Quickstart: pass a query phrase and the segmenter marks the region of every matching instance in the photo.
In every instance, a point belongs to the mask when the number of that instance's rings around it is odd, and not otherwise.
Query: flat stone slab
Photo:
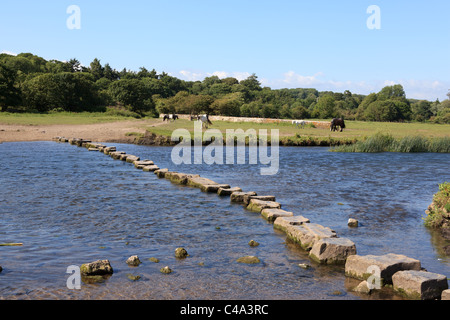
[[[251,199],[247,207],[246,207],[248,210],[256,212],[261,213],[262,210],[268,208],[276,209],[280,209],[281,208],[281,204],[277,202],[271,201],[266,201],[255,199]]]
[[[279,217],[291,217],[295,214],[292,212],[287,211],[280,209],[266,208],[261,210],[261,215],[267,220],[272,222],[273,221]]]
[[[365,280],[374,274],[372,270],[375,268],[379,268],[380,272],[379,276],[380,276],[381,285],[392,283],[392,277],[395,272],[406,270],[415,270],[419,271],[421,268],[421,261],[402,255],[390,253],[389,254],[377,256],[373,255],[367,255],[363,256],[357,255],[352,255],[347,258],[345,266],[345,274],[350,277]]]
[[[133,155],[127,155],[126,159],[124,160],[129,163],[134,163],[135,161],[139,161],[140,159],[140,157]]]
[[[207,178],[201,177],[198,174],[197,176],[193,176],[188,179],[187,184],[187,185],[199,188],[201,188],[206,185],[218,185],[218,183],[212,180]]]
[[[148,166],[144,166],[142,169],[143,171],[148,172],[152,172],[157,170],[160,168],[156,165],[146,165]]]
[[[233,192],[230,196],[230,201],[233,202],[240,203],[244,203],[244,197],[247,195],[252,195],[256,196],[257,194],[257,193],[252,191],[250,192]]]
[[[226,184],[214,184],[212,185],[205,185],[201,186],[201,190],[204,192],[212,192],[217,193],[220,188],[230,188],[230,185]]]
[[[141,169],[146,166],[154,165],[154,162],[150,160],[137,160],[139,161],[134,161],[133,163],[134,165],[137,169]]]
[[[118,160],[119,160],[122,155],[126,154],[126,152],[122,151],[113,151],[115,152],[110,152],[109,154],[113,159]]]
[[[219,188],[217,192],[219,196],[232,196],[230,195],[234,192],[242,192],[242,189],[238,187],[228,188],[221,188],[223,187]]]
[[[345,264],[346,260],[348,256],[356,254],[356,246],[354,242],[349,239],[343,238],[332,237],[321,239],[314,243],[309,253],[310,258],[322,264]]]
[[[325,238],[332,238],[337,237],[336,232],[328,227],[325,227],[319,224],[313,223],[306,223],[299,225],[288,225],[284,230],[288,238],[299,244],[302,248],[308,251],[312,249],[313,245],[318,241]]]
[[[394,290],[398,291],[413,299],[430,300],[439,299],[444,290],[448,289],[447,277],[444,275],[424,271],[410,270],[399,271],[392,275],[392,281]]]
[[[115,152],[116,151],[116,147],[114,146],[109,146],[111,147],[106,147],[103,149],[103,153],[107,155],[108,155],[112,152]]]
[[[159,169],[154,171],[154,172],[157,176],[159,178],[164,178],[166,173],[168,172],[168,168],[162,168],[164,169]]]
[[[187,174],[186,173],[172,172],[169,171],[164,174],[164,178],[168,179],[173,182],[176,183],[185,185],[188,183],[189,179],[196,177],[200,177],[199,175]]]
[[[442,291],[441,296],[441,300],[450,300],[450,289],[445,289],[447,290]]]
[[[255,199],[265,201],[274,201],[276,200],[275,196],[267,195],[263,196],[253,195],[244,195],[243,201],[245,204],[249,204],[251,199]]]
[[[305,223],[310,223],[310,220],[300,215],[296,216],[288,217],[277,217],[274,222],[274,228],[286,232],[286,228],[290,226],[299,225],[301,225]]]

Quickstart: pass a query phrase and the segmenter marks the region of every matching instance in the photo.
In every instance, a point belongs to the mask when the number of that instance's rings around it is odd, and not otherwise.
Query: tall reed
[[[429,152],[450,153],[450,137],[432,138],[428,138],[421,136],[406,136],[397,140],[390,134],[378,133],[374,135],[350,145],[337,146],[330,149],[330,151],[341,152],[366,152],[370,153],[379,152]]]

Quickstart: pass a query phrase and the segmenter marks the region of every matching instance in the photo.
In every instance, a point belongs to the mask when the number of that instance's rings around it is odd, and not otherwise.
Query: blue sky
[[[232,76],[243,79],[255,72],[263,85],[275,88],[312,88],[342,92],[346,90],[363,94],[379,91],[383,86],[399,83],[403,85],[409,98],[443,100],[450,87],[450,26],[448,18],[450,1],[442,0],[379,1],[375,0],[333,1],[320,0],[316,1],[286,0],[271,1],[259,0],[192,0],[126,1],[44,0],[38,1],[22,0],[12,1],[0,0],[0,51],[13,53],[30,52],[48,59],[67,60],[75,57],[86,66],[95,58],[100,59],[102,64],[109,63],[113,68],[137,70],[142,67],[164,71],[185,80],[203,80],[205,76],[217,75],[221,77]],[[80,9],[81,29],[67,29],[66,21],[71,15],[66,12],[69,5],[77,5]],[[371,4],[380,7],[380,29],[368,29],[366,22],[372,16],[366,10]]]

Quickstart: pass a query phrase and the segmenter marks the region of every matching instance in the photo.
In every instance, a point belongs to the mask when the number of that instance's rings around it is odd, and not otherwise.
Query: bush
[[[450,182],[445,182],[439,185],[439,190],[433,197],[433,201],[426,211],[427,215],[425,219],[425,225],[429,227],[436,228],[450,228]]]

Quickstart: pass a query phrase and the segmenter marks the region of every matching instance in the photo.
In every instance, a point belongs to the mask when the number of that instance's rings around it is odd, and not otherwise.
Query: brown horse
[[[345,127],[345,124],[344,119],[340,118],[333,118],[330,125],[330,131],[335,131],[339,130],[337,129],[338,125],[340,128],[340,132],[342,132]]]

